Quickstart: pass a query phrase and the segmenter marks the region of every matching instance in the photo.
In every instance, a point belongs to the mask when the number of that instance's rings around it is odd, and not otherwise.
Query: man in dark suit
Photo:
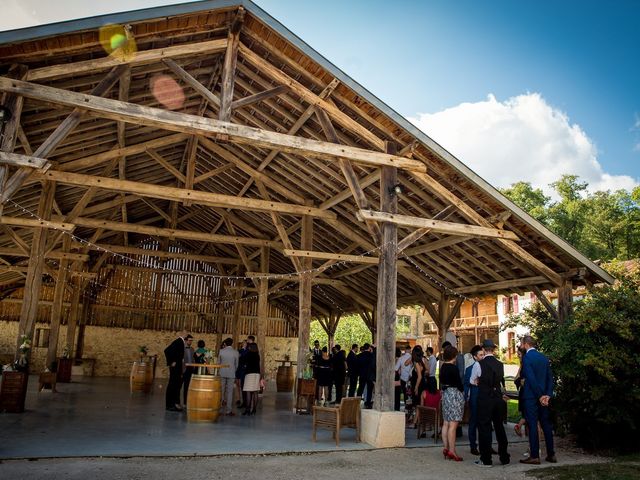
[[[358,370],[357,366],[358,346],[357,344],[353,344],[351,349],[346,359],[348,371],[349,379],[349,385],[348,396],[351,397],[355,396],[358,379]]]
[[[491,429],[493,425],[498,445],[498,452],[500,460],[503,465],[510,463],[510,456],[507,451],[508,442],[503,422],[503,417],[506,410],[506,402],[503,396],[504,386],[504,365],[494,357],[494,351],[496,346],[491,339],[485,339],[482,345],[485,355],[483,359],[473,365],[470,379],[470,383],[478,385],[477,414],[478,434],[480,455],[480,459],[475,462],[478,466],[488,467],[492,466],[492,436]]]
[[[335,385],[336,391],[335,404],[340,404],[341,400],[342,400],[346,373],[346,365],[345,352],[342,350],[340,345],[334,345],[335,353],[331,358],[333,373],[333,380]]]
[[[362,346],[362,351],[357,357],[357,367],[359,375],[359,383],[357,391],[358,396],[362,396],[362,395],[366,386],[366,395],[364,403],[364,407],[367,409],[371,409],[373,405],[372,398],[375,379],[375,356],[372,348],[370,344],[366,343]]]
[[[522,377],[524,381],[522,397],[524,404],[524,413],[529,429],[530,458],[520,460],[521,463],[530,464],[540,464],[538,425],[539,421],[545,438],[547,456],[545,460],[551,463],[557,463],[555,454],[552,427],[549,414],[549,402],[553,393],[553,378],[549,361],[545,356],[536,350],[537,344],[534,338],[528,335],[522,338],[521,345],[526,351],[522,364]]]
[[[166,361],[169,368],[169,381],[166,390],[166,411],[182,411],[180,404],[180,391],[182,383],[182,377],[183,363],[185,351],[185,340],[188,336],[186,332],[181,332],[179,336],[164,350]]]

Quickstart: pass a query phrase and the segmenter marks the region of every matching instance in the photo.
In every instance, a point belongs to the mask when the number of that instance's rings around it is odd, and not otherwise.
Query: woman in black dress
[[[329,392],[332,385],[333,378],[331,357],[329,356],[327,347],[326,346],[322,348],[321,354],[317,359],[316,367],[317,369],[317,378],[319,390],[318,400],[322,399],[323,404],[327,403],[329,396]]]
[[[256,343],[250,343],[247,347],[248,351],[245,357],[245,375],[243,389],[245,396],[245,404],[246,408],[243,415],[252,415],[256,413],[256,409],[261,376],[260,363],[260,357]]]
[[[425,366],[423,360],[423,353],[422,348],[417,344],[412,351],[412,356],[411,360],[413,365],[413,369],[411,374],[410,381],[412,388],[412,407],[415,409],[420,403],[423,391],[427,388],[426,380],[427,378]],[[418,416],[414,416],[414,428],[417,417]]]

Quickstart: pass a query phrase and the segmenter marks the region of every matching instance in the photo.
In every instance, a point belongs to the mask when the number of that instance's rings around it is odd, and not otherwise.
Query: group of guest
[[[225,366],[219,368],[219,374],[221,381],[223,415],[234,416],[233,405],[234,389],[237,393],[238,400],[236,406],[244,411],[243,415],[255,415],[258,401],[258,394],[263,384],[259,351],[254,336],[250,335],[242,342],[237,351],[233,346],[233,338],[227,338],[222,342],[217,360],[218,364]],[[206,351],[204,339],[197,342],[197,350],[192,348],[193,336],[186,332],[181,332],[178,336],[164,351],[165,356],[169,370],[169,379],[166,391],[166,411],[182,412],[187,403],[190,380],[196,368],[195,364],[206,364]],[[180,404],[180,392],[182,388],[184,403]]]
[[[436,379],[436,359],[430,346],[425,353],[419,345],[396,352],[396,389],[395,408],[399,410],[401,393],[405,392],[405,407],[409,420],[416,418],[412,416],[412,406],[423,405],[440,409],[443,422],[442,426],[443,458],[457,461],[463,460],[456,450],[456,438],[461,436],[460,422],[462,421],[466,404],[469,411],[469,438],[471,454],[480,457],[475,462],[478,466],[489,467],[493,465],[492,456],[497,455],[502,466],[510,463],[507,438],[504,426],[507,408],[505,392],[504,365],[493,355],[497,347],[492,340],[488,339],[470,350],[474,362],[465,369],[464,358],[450,342],[444,342],[440,353],[439,388]],[[536,341],[530,336],[525,336],[520,345],[521,365],[516,382],[520,387],[519,406],[524,418],[523,423],[534,426],[539,424],[544,435],[546,446],[546,461],[552,463],[557,462],[554,451],[552,427],[549,417],[549,404],[553,388],[553,379],[548,359],[536,350]],[[530,454],[519,462],[527,464],[540,464],[538,427],[529,428]],[[492,431],[499,447],[496,452],[492,447]],[[516,426],[516,433],[520,433],[521,423]]]
[[[327,346],[320,348],[319,341],[315,339],[314,346],[311,350],[311,360],[314,378],[316,379],[318,388],[316,393],[319,403],[339,404],[344,396],[348,381],[348,389],[347,394],[350,398],[356,395],[363,396],[365,408],[372,408],[373,404],[372,399],[375,381],[376,364],[375,347],[366,342],[360,347],[354,343],[347,355],[340,345],[333,346],[330,354]],[[333,387],[335,387],[335,400],[332,400],[333,394]]]

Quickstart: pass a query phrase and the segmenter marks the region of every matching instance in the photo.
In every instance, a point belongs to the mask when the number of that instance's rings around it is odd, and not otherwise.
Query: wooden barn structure
[[[19,334],[33,335],[40,300],[45,298],[52,336],[49,357],[55,359],[60,319],[68,324],[69,344],[77,349],[84,324],[179,330],[183,328],[217,332],[254,329],[260,345],[275,332],[299,336],[298,368],[304,363],[311,318],[322,318],[330,329],[343,312],[359,312],[376,332],[378,377],[374,407],[381,411],[393,410],[393,364],[396,305],[422,304],[429,310],[443,336],[464,299],[487,293],[550,289],[559,291],[559,308],[547,305],[562,320],[570,309],[572,285],[613,281],[609,275],[517,207],[448,152],[317,53],[249,0],[215,0],[116,14],[0,33],[1,142],[0,147],[0,308],[19,323]],[[242,304],[252,325],[241,328]]]

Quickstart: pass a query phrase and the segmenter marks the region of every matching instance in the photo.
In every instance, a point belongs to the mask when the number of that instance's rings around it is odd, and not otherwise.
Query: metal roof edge
[[[609,274],[525,212],[504,196],[496,189],[431,138],[332,63],[264,10],[250,0],[206,0],[181,4],[158,7],[104,15],[87,18],[0,32],[0,44],[17,42],[77,31],[95,28],[111,23],[124,23],[162,17],[179,15],[234,6],[242,6],[320,65],[407,131],[431,149],[460,173],[486,192],[496,201],[512,211],[519,219],[538,233],[546,237],[553,243],[604,281],[612,284],[615,279]]]

